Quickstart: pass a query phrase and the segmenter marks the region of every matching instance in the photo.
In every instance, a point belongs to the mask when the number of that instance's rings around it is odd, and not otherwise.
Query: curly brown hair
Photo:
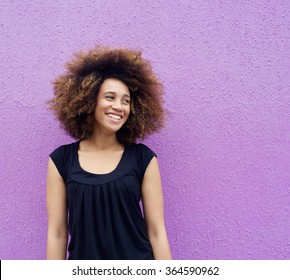
[[[125,144],[135,143],[136,139],[142,139],[164,127],[164,123],[166,112],[163,106],[163,87],[159,80],[153,72],[151,65],[148,61],[141,57],[142,52],[130,50],[123,48],[114,49],[109,47],[98,46],[89,51],[76,53],[71,62],[66,64],[67,73],[60,76],[54,81],[54,97],[48,102],[49,106],[54,112],[60,122],[63,129],[71,136],[76,139],[87,139],[92,135],[94,120],[94,112],[96,107],[97,95],[101,86],[105,79],[110,78],[115,78],[125,83],[128,87],[131,95],[130,112],[128,120],[117,133],[118,142]]]

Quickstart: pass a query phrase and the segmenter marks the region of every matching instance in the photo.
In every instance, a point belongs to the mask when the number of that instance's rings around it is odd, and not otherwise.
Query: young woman
[[[159,168],[155,153],[145,145],[136,143],[136,139],[142,139],[163,127],[165,111],[162,106],[163,88],[151,69],[150,63],[141,57],[141,53],[125,49],[113,49],[99,46],[90,51],[78,53],[71,62],[67,64],[67,73],[59,77],[54,84],[54,98],[48,103],[67,133],[78,141],[58,147],[50,155],[48,164],[47,187],[48,228],[47,259],[66,259],[67,245],[69,239],[68,250],[69,254],[68,259],[170,259],[171,255],[164,223],[162,189]],[[142,198],[143,212],[139,205]]]

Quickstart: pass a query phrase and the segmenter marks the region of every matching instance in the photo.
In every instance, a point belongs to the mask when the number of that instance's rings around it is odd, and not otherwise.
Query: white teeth
[[[111,114],[107,114],[107,116],[113,119],[120,120],[121,118],[122,117],[117,115]]]

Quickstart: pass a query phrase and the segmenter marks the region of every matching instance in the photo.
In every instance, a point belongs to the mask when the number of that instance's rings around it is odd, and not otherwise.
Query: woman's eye
[[[125,99],[122,101],[126,104],[129,104],[130,102],[130,100],[129,99]]]
[[[105,96],[106,99],[110,99],[111,100],[115,98],[112,96]]]

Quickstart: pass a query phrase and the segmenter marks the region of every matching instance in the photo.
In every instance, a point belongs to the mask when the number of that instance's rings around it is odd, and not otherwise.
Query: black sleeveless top
[[[79,141],[71,144],[60,146],[49,155],[55,164],[66,185],[68,213],[69,215],[68,227],[70,238],[68,249],[69,253],[68,259],[91,259],[108,260],[127,259],[138,260],[153,259],[153,252],[148,237],[146,224],[140,206],[142,180],[147,167],[153,157],[156,156],[154,152],[146,146],[142,144],[135,144],[126,146],[121,159],[115,170],[106,174],[93,174],[82,169],[79,163],[78,157]]]

